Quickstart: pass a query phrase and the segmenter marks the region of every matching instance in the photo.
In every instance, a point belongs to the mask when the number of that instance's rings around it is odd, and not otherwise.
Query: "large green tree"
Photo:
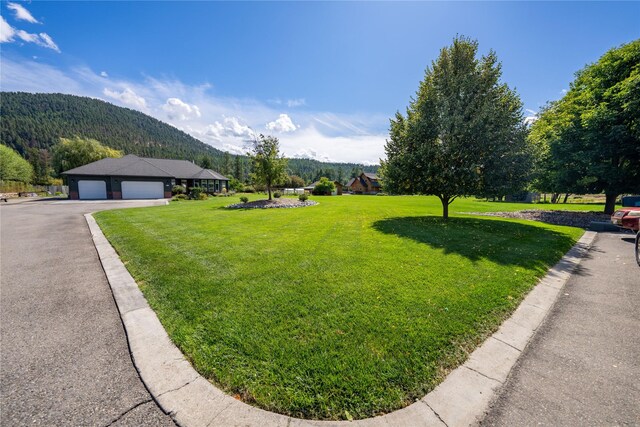
[[[640,192],[640,39],[608,51],[595,63],[587,66],[578,72],[566,95],[561,100],[548,104],[532,127],[531,138],[541,152],[537,185],[541,190],[555,192],[599,193],[604,192],[606,196],[605,212],[611,214],[615,209],[615,200],[619,194]]]
[[[523,123],[522,104],[517,94],[501,81],[501,66],[493,51],[478,59],[478,42],[462,37],[456,37],[452,45],[442,49],[438,58],[426,71],[424,79],[406,111],[406,116],[398,112],[391,122],[389,139],[385,147],[387,158],[382,165],[385,190],[392,193],[427,194],[436,195],[442,202],[444,218],[448,218],[448,207],[458,196],[475,195],[503,195],[520,190],[525,186],[531,169],[531,152],[526,137],[526,128]]]
[[[28,161],[23,158],[14,150],[4,145],[0,145],[0,181],[16,181],[25,183],[29,183],[33,180],[34,172],[32,165]]]
[[[272,201],[272,196],[271,192],[272,186],[284,183],[288,178],[287,171],[287,159],[279,153],[279,142],[277,138],[270,136],[261,135],[254,141],[252,151],[247,154],[252,159],[252,179],[254,183],[260,185],[265,185],[268,192],[268,198]]]
[[[68,139],[66,138],[61,138],[59,143],[53,148],[53,162],[56,173],[60,173],[104,158],[113,157],[122,157],[122,152],[102,145],[97,140],[78,137]]]

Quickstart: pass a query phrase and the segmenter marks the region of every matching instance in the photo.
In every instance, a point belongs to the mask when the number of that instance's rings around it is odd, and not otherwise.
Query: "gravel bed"
[[[506,212],[467,212],[467,214],[522,219],[539,221],[555,225],[570,226],[584,228],[588,228],[592,221],[601,221],[610,222],[610,215],[600,212],[586,211],[566,211],[556,210],[552,211],[540,210],[522,210],[524,211]]]
[[[281,198],[279,199],[254,201],[246,203],[238,203],[227,206],[228,209],[259,209],[282,208],[296,208],[317,205],[319,202],[308,200],[303,202],[297,199]]]

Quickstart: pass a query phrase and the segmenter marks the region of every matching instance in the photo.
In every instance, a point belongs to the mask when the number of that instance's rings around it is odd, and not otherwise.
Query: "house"
[[[379,178],[376,174],[363,172],[357,177],[353,178],[348,182],[347,186],[349,190],[356,194],[376,194],[382,191],[380,181],[379,183]]]
[[[228,191],[228,179],[215,171],[202,168],[189,161],[179,160],[143,158],[133,155],[127,155],[121,158],[106,158],[63,172],[68,182],[70,199],[137,199],[170,198],[172,194],[172,186],[181,184],[187,188],[194,187],[201,187],[208,193]]]
[[[342,195],[343,191],[343,185],[338,181],[333,181],[336,188],[336,190],[330,195]],[[312,193],[314,189],[319,183],[319,181],[317,181],[308,186],[304,187],[305,192]],[[325,194],[328,195],[330,194]]]

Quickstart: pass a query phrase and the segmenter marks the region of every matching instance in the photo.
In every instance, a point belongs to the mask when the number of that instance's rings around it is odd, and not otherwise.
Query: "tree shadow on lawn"
[[[445,254],[455,253],[475,262],[484,259],[500,264],[516,266],[528,269],[547,269],[560,259],[573,245],[574,241],[571,237],[558,232],[541,227],[503,220],[476,218],[449,217],[448,222],[437,216],[421,216],[419,217],[393,217],[374,222],[372,226],[377,231],[412,240],[437,249],[443,249]]]

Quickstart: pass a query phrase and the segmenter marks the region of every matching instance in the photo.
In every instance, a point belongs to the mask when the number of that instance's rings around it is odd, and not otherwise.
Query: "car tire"
[[[640,266],[640,230],[637,234],[636,232],[635,245],[635,255],[638,266]]]

